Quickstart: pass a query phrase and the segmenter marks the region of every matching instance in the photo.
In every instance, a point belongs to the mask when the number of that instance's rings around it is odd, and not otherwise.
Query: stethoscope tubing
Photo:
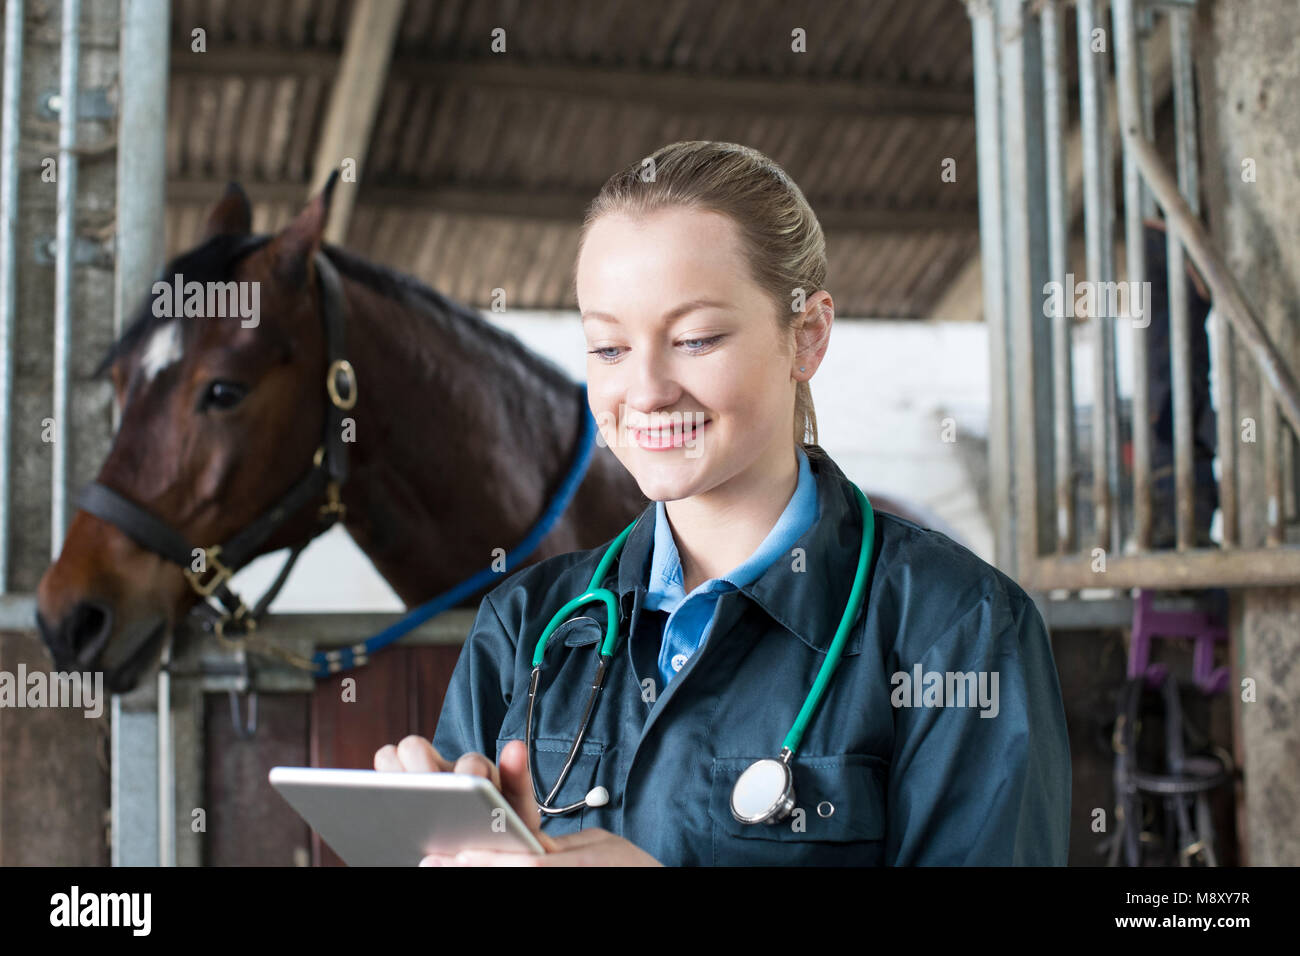
[[[611,544],[600,561],[585,592],[567,603],[554,615],[540,636],[535,647],[529,685],[525,737],[530,779],[540,812],[552,815],[568,813],[588,805],[586,800],[563,807],[551,807],[550,803],[561,789],[573,765],[595,709],[609,663],[617,644],[619,621],[617,598],[609,589],[597,586],[604,580],[635,525],[636,520],[627,526]],[[581,724],[557,781],[545,798],[541,797],[532,762],[532,728],[535,704],[540,682],[541,666],[549,638],[571,612],[596,601],[604,602],[607,613],[606,637],[599,647],[597,672],[583,713]],[[853,483],[862,516],[863,533],[852,590],[826,657],[781,748],[780,762],[789,766],[838,666],[852,625],[862,605],[874,540],[874,512],[865,494]]]

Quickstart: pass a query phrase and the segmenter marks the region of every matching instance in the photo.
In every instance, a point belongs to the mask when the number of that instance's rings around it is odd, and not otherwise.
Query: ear
[[[307,273],[307,266],[315,252],[319,249],[327,221],[333,189],[340,174],[335,170],[331,174],[321,191],[311,199],[295,219],[276,236],[270,247],[274,272],[282,281],[295,286],[302,286]]]
[[[251,228],[251,207],[247,196],[238,183],[232,181],[228,185],[222,198],[212,209],[206,223],[202,240],[206,241],[217,235],[247,235]]]

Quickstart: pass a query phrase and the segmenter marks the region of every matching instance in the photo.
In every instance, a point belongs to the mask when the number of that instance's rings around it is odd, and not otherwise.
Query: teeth
[[[662,429],[634,429],[638,432],[645,438],[653,440],[660,440],[680,434],[689,434],[696,430],[699,426],[694,423],[689,423],[679,430],[674,428]]]

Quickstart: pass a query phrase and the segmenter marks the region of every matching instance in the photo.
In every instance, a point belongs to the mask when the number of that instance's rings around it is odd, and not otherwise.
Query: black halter
[[[250,524],[223,543],[196,548],[184,536],[147,509],[97,481],[86,484],[77,498],[78,507],[116,526],[136,543],[180,566],[200,599],[194,610],[205,619],[203,624],[221,638],[231,629],[244,633],[254,628],[284,584],[303,548],[345,515],[339,492],[348,475],[348,455],[342,427],[344,413],[354,406],[358,395],[355,372],[345,357],[345,307],[339,275],[323,252],[316,252],[314,262],[319,281],[328,364],[324,386],[328,400],[322,440],[305,475],[291,489]],[[285,522],[324,491],[328,502],[319,509],[319,527],[304,541],[294,547],[270,588],[250,610],[226,585],[231,577],[258,554],[258,549]],[[268,242],[269,236],[253,236],[237,246],[234,262]],[[207,603],[214,596],[224,608]]]

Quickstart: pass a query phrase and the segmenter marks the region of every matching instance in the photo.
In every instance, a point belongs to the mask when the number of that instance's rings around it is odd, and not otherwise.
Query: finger
[[[573,850],[608,838],[612,835],[608,831],[597,827],[592,827],[556,837],[551,841],[555,846],[554,852],[563,852]]]
[[[375,771],[394,772],[405,770],[398,756],[397,747],[389,743],[376,752],[374,759],[374,767]]]
[[[401,740],[396,747],[397,758],[401,764],[401,769],[411,772],[444,772],[450,769],[450,764],[436,750],[428,739],[418,735],[409,735]]]
[[[541,834],[541,816],[537,803],[529,770],[527,748],[522,740],[511,740],[501,749],[500,766],[502,781],[502,793],[528,828],[536,835]]]
[[[542,861],[546,860],[546,856],[542,855],[500,852],[501,851],[485,851],[465,850],[457,854],[453,859],[451,865],[458,866],[509,866],[522,867],[543,865]]]
[[[462,755],[454,764],[453,771],[457,773],[471,774],[487,778],[499,791],[500,787],[500,777],[495,764],[483,754],[475,752],[469,752]]]

